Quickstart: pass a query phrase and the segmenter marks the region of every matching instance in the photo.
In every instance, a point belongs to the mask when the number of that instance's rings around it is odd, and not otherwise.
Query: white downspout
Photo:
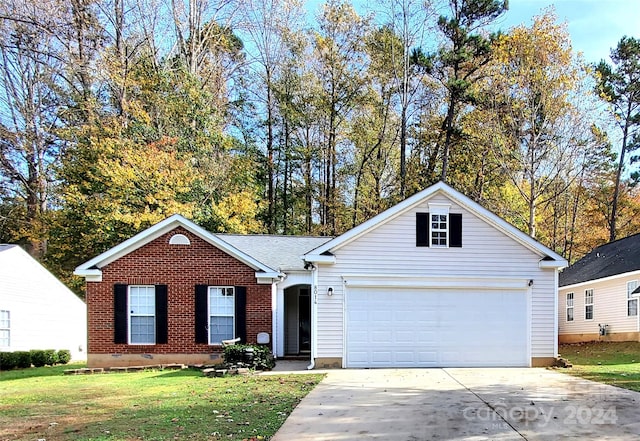
[[[272,310],[272,353],[277,359],[277,353],[278,329],[278,318],[277,297],[277,285],[280,280],[273,282],[271,286]]]
[[[312,297],[311,306],[311,356],[310,363],[307,367],[308,370],[311,370],[315,368],[315,359],[317,356],[317,312],[318,290],[318,279],[317,268],[314,264],[312,271],[312,278],[311,293]]]
[[[554,293],[555,291],[554,300],[554,313],[555,311],[554,320],[554,358],[556,358],[560,355],[558,353],[559,351],[558,343],[559,333],[559,310],[558,312],[559,304],[559,287],[558,289],[559,281],[559,269],[554,269]]]

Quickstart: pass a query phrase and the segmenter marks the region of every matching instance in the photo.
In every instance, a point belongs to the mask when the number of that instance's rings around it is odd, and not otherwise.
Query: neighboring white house
[[[0,245],[0,351],[24,351],[34,349],[69,349],[73,360],[86,360],[86,346],[87,330],[86,307],[85,303],[20,247],[15,245]]]
[[[640,293],[640,233],[598,247],[562,272],[559,279],[559,343],[568,343],[603,340],[612,341],[638,341],[640,337],[640,325],[638,311],[638,293]]]

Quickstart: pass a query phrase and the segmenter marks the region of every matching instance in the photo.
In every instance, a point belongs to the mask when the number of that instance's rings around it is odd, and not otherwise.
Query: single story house
[[[638,296],[640,296],[640,233],[632,236],[614,241],[595,248],[588,254],[561,272],[559,278],[559,343],[568,343],[603,340],[614,341],[638,341],[640,337],[640,324],[638,310]]]
[[[27,351],[33,349],[65,349],[71,351],[71,359],[79,361],[86,360],[87,324],[87,312],[85,303],[19,246],[0,244],[0,351],[8,352],[17,351]]]
[[[435,184],[336,238],[213,234],[176,214],[79,266],[74,273],[86,277],[89,324],[89,366],[110,366],[173,362],[206,363],[220,358],[222,340],[238,337],[247,342],[267,342],[276,356],[308,355],[311,367],[541,366],[551,364],[557,355],[557,301],[558,271],[567,261],[445,183]]]

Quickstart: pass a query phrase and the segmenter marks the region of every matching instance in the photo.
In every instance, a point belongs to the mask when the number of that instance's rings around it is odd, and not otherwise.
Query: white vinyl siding
[[[87,318],[87,309],[85,303],[28,254],[19,246],[0,246],[0,279],[2,283],[0,290],[0,310],[9,311],[9,347],[1,350],[16,351],[26,351],[37,348],[54,349],[66,349],[71,351],[72,360],[78,361],[86,360]]]
[[[10,311],[6,310],[0,310],[0,348],[10,348],[10,332],[11,328],[10,315]]]
[[[235,332],[235,299],[233,287],[209,287],[209,344],[221,344],[223,340],[229,340],[234,338]]]
[[[625,333],[638,331],[638,316],[628,316],[628,305],[627,282],[638,280],[640,272],[636,273],[625,274],[602,281],[592,281],[583,284],[564,287],[559,288],[558,306],[559,316],[559,335],[588,334],[597,335],[599,331],[598,324],[608,324],[608,333]],[[575,313],[573,322],[567,322],[564,317],[566,306],[566,293],[571,292],[583,293],[586,288],[594,290],[593,306],[594,312],[597,316],[597,321],[591,320],[585,320],[584,314],[585,308],[584,295],[576,295],[574,299],[574,307]]]
[[[638,316],[638,298],[632,296],[633,291],[638,287],[638,280],[635,280],[627,282],[627,316]]]
[[[436,195],[412,209],[390,220],[335,251],[337,263],[332,265],[318,265],[318,293],[325,293],[330,285],[334,288],[334,296],[318,295],[318,328],[317,337],[318,357],[342,357],[344,351],[343,274],[356,274],[424,276],[444,276],[470,278],[479,277],[503,277],[533,280],[530,299],[531,334],[531,357],[555,357],[556,318],[555,297],[557,290],[554,270],[539,269],[539,261],[543,258],[449,199],[442,195]],[[416,212],[429,212],[429,202],[450,205],[449,212],[462,214],[463,248],[415,247],[415,224]]]
[[[155,286],[129,286],[129,297],[128,301],[129,317],[129,344],[155,344]]]
[[[586,290],[585,291],[585,320],[593,320],[594,316],[594,293],[593,289],[588,289]]]
[[[566,314],[565,319],[569,322],[574,320],[574,294],[575,293],[571,292],[566,294]]]

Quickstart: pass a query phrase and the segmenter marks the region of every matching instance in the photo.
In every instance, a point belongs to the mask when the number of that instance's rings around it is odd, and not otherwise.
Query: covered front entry
[[[311,292],[310,285],[295,285],[284,290],[284,342],[285,356],[290,355],[306,355],[310,354],[311,348]]]
[[[526,366],[530,365],[527,290],[449,289],[436,289],[356,287],[349,289],[346,298],[346,367],[452,367],[497,366]]]

